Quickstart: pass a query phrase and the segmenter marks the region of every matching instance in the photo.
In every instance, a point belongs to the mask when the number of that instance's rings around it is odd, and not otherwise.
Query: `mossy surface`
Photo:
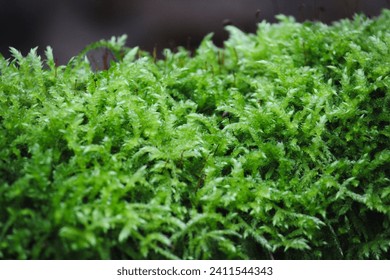
[[[96,43],[65,66],[56,66],[51,48],[46,49],[46,57],[42,60],[33,49],[25,58],[13,48],[13,60],[0,59],[0,259],[362,259],[390,259],[390,233],[390,125],[390,51],[390,11],[386,10],[378,18],[370,19],[360,16],[328,26],[320,23],[297,23],[292,18],[280,16],[278,24],[260,23],[256,34],[246,34],[231,26],[227,28],[231,35],[222,48],[216,47],[208,35],[193,55],[184,49],[164,51],[165,58],[160,60],[135,48],[125,48],[125,37]],[[96,47],[107,47],[117,58],[106,70],[92,71],[85,53]]]

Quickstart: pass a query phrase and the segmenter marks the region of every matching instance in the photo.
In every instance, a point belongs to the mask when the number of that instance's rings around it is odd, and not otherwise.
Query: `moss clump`
[[[390,125],[390,75],[390,11],[385,10],[379,18],[371,19],[360,16],[328,26],[320,23],[297,23],[291,18],[279,16],[279,24],[260,23],[256,34],[246,34],[233,27],[227,27],[230,35],[223,48],[217,48],[208,35],[192,57],[184,48],[175,53],[165,49],[165,58],[157,61],[152,55],[124,46],[125,37],[99,42],[87,48],[105,47],[111,49],[117,60],[106,70],[92,72],[84,52],[65,66],[55,66],[51,48],[47,48],[44,62],[33,50],[25,57],[12,48],[13,60],[0,59],[0,258],[13,259],[255,259],[372,259],[389,259],[390,235]]]

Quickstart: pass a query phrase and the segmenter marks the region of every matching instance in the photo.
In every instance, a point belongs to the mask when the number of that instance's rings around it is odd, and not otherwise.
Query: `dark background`
[[[206,34],[214,32],[214,41],[218,46],[228,37],[223,28],[223,24],[233,24],[245,31],[253,33],[256,29],[256,23],[263,20],[273,22],[275,14],[285,14],[294,16],[298,21],[311,20],[318,20],[328,23],[338,19],[350,17],[357,12],[362,12],[369,16],[377,16],[383,8],[390,8],[390,0],[308,0],[304,1],[284,0],[65,0],[61,1],[49,0],[0,0],[0,53],[9,58],[9,47],[12,46],[20,50],[25,54],[33,47],[38,46],[40,53],[49,45],[53,47],[55,56],[59,63],[64,63],[90,43],[102,39],[108,39],[112,36],[128,35],[127,46],[139,46],[143,49],[151,51],[155,47],[160,54],[162,49],[167,47],[173,49],[179,45],[191,48],[195,48]]]

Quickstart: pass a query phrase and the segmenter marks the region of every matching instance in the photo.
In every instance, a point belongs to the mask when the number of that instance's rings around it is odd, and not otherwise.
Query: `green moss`
[[[165,59],[157,60],[150,54],[125,46],[125,37],[94,43],[66,66],[56,66],[51,48],[46,49],[46,59],[42,61],[34,49],[25,57],[12,48],[13,60],[0,59],[0,258],[13,259],[263,259],[389,259],[390,235],[390,125],[390,52],[390,11],[385,10],[379,18],[371,19],[360,16],[328,26],[320,23],[297,23],[291,18],[281,16],[278,24],[260,23],[256,34],[246,34],[231,26],[227,27],[230,35],[223,48],[217,48],[208,35],[192,57],[184,48],[175,53],[165,49]],[[93,72],[84,54],[98,46],[112,50],[116,59],[107,70]]]

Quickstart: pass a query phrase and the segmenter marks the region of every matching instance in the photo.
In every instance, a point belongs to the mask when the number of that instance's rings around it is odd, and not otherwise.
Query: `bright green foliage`
[[[252,259],[390,259],[390,114],[390,32],[390,11],[385,10],[379,18],[371,19],[360,16],[328,26],[320,23],[297,23],[291,18],[279,16],[279,24],[259,23],[257,34],[246,34],[231,26],[227,28],[231,36],[222,49],[216,47],[208,35],[192,57],[184,48],[175,53],[165,49],[165,58],[157,61],[150,54],[124,47],[124,37],[94,44],[87,49],[104,46],[112,49],[118,59],[108,70],[93,72],[84,56],[85,52],[65,66],[55,66],[52,49],[47,49],[43,62],[34,49],[25,57],[12,48],[13,60],[0,59],[0,259]]]

